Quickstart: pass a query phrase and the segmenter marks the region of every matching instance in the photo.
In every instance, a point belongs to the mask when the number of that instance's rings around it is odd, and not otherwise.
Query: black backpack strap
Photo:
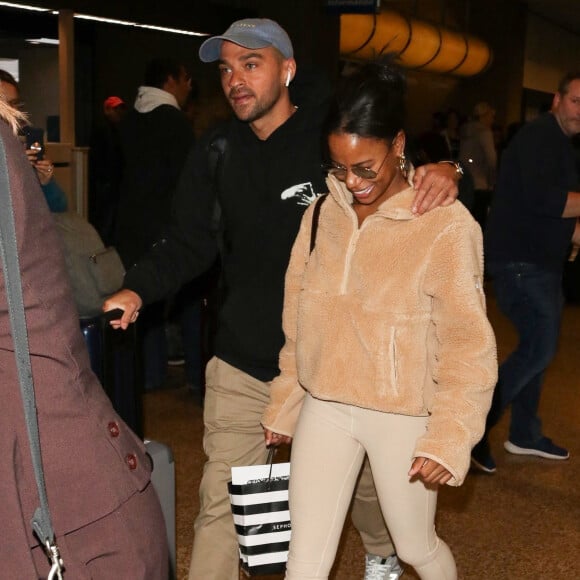
[[[315,200],[314,204],[315,204],[313,212],[311,227],[310,248],[310,253],[312,253],[316,243],[316,237],[318,226],[321,207],[327,197],[328,194],[322,194]]]
[[[210,141],[208,153],[208,163],[210,175],[216,184],[219,183],[221,176],[221,170],[223,170],[223,160],[224,160],[227,148],[227,139],[225,135],[221,134],[216,136]]]
[[[219,201],[219,191],[222,186],[225,168],[225,161],[228,150],[228,141],[223,128],[219,127],[211,137],[207,150],[207,157],[208,169],[212,184],[215,201],[213,216],[213,222],[217,230],[221,221],[221,207]]]

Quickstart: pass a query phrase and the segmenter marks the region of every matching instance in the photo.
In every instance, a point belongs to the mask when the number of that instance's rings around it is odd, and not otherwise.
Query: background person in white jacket
[[[486,102],[479,102],[474,107],[472,120],[465,123],[462,127],[460,133],[460,142],[459,159],[472,176],[474,183],[474,201],[472,211],[473,216],[484,231],[495,185],[497,166],[497,155],[492,128],[495,117],[495,110]]]

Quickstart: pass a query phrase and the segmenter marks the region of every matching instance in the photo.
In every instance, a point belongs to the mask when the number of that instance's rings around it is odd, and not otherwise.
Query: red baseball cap
[[[104,106],[114,108],[125,104],[123,100],[117,96],[111,96],[104,100]]]

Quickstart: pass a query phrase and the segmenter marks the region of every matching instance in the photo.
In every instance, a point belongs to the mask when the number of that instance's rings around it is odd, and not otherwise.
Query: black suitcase
[[[80,326],[88,349],[91,367],[111,400],[116,411],[127,424],[139,437],[143,438],[143,420],[142,403],[143,381],[141,367],[139,363],[136,333],[136,329],[134,324],[124,331],[112,329],[109,324],[110,319],[119,318],[119,311],[113,311],[97,317],[88,319],[81,319]]]

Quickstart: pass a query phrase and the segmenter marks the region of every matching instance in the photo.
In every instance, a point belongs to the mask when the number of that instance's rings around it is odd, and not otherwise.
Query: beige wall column
[[[62,143],[67,143],[74,147],[75,144],[75,98],[74,83],[75,79],[74,74],[74,12],[71,10],[60,10],[58,27],[59,29],[59,77],[60,99],[60,138]]]
[[[60,10],[58,23],[59,35],[59,78],[60,100],[59,112],[60,118],[60,143],[52,144],[51,152],[57,169],[55,176],[68,197],[69,209],[87,218],[88,208],[88,147],[76,147],[75,126],[75,81],[74,10]]]

